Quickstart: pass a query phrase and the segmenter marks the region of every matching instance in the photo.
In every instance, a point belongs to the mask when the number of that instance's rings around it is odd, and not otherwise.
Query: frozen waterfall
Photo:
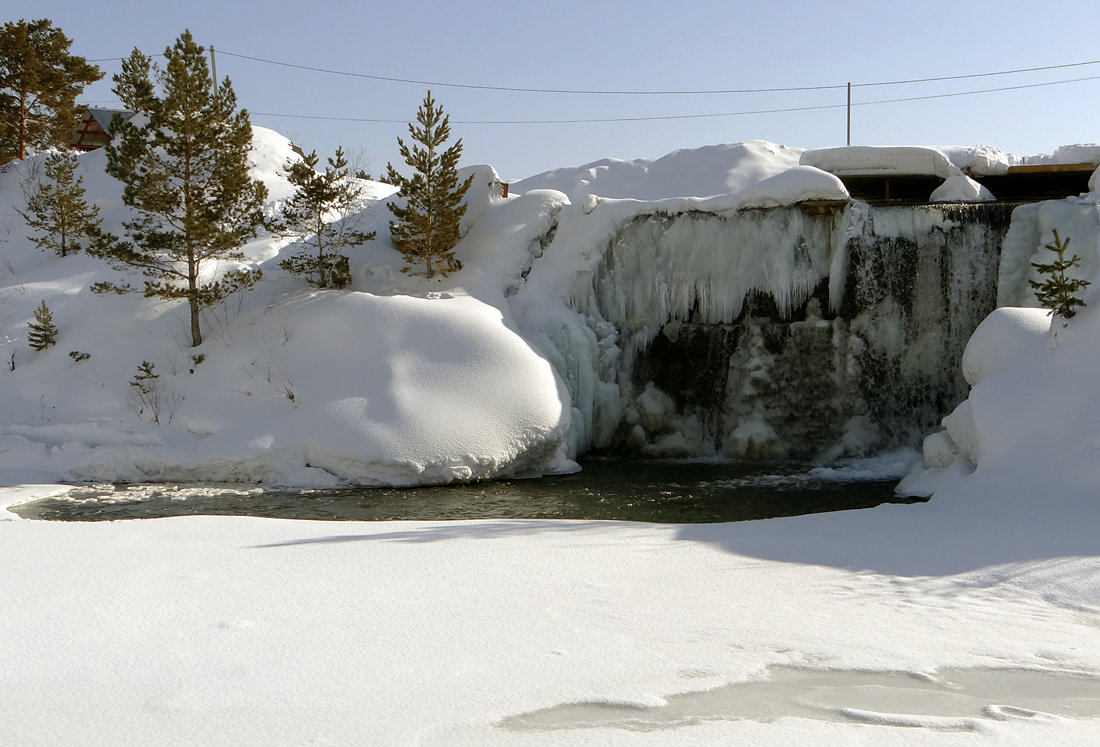
[[[554,242],[590,241],[588,265],[573,272],[566,294],[569,312],[529,320],[570,392],[573,406],[573,445],[577,454],[598,448],[653,457],[708,456],[759,459],[828,459],[914,446],[968,393],[958,362],[973,328],[996,306],[1000,250],[1015,204],[999,203],[872,206],[859,201],[711,212],[624,201],[564,210]]]

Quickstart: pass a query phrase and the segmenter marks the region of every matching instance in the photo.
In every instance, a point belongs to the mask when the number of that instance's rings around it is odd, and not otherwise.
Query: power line
[[[675,90],[642,91],[638,90],[595,90],[509,87],[421,80],[335,70],[278,61],[230,52],[222,50],[222,54],[263,63],[322,73],[392,82],[432,86],[510,92],[554,94],[593,95],[640,95],[644,96],[736,94],[749,94],[846,89],[847,84],[743,89]],[[1045,71],[1095,65],[1100,64],[1100,60],[1093,60],[1063,64],[979,73],[864,83],[853,83],[851,87],[871,87],[947,81]]]
[[[831,85],[750,89],[653,91],[553,89],[497,86],[431,81],[349,72],[283,62],[230,52],[222,50],[222,54],[263,63],[322,73],[390,82],[442,87],[510,92],[551,94],[606,95],[695,95],[718,94],[744,94],[825,90],[840,88],[845,86]]]
[[[990,72],[925,78],[904,80],[867,83],[853,83],[851,87],[870,87],[946,81],[1006,75],[1062,69],[1100,64],[1100,60],[1064,64]]]
[[[586,95],[624,95],[653,96],[688,95],[719,95],[800,92],[845,89],[847,84],[734,89],[678,90],[600,90],[512,87],[433,81],[344,71],[285,62],[221,50],[220,54],[272,65],[333,75],[408,84],[467,89],[523,93]],[[977,73],[898,80],[860,83],[851,83],[852,88],[876,87],[969,79],[1056,70],[1096,65],[1100,64],[1100,59],[1070,63]],[[89,60],[89,62],[121,61],[128,58],[114,57]],[[149,56],[163,56],[162,52]]]
[[[848,103],[750,110],[731,112],[673,115],[664,115],[606,118],[528,120],[456,120],[452,124],[461,125],[524,125],[612,123],[624,122],[698,119],[836,109],[848,108]],[[852,103],[851,107],[859,107],[956,97],[1043,87],[1096,80],[1100,80],[1100,75],[1079,78],[968,91],[897,98]],[[317,115],[301,115],[254,111],[249,113],[256,116],[263,116],[302,119],[387,124],[406,124],[408,120],[348,117],[336,117]]]
[[[1089,76],[1085,77],[1039,83],[1018,85],[961,92],[937,94],[881,100],[869,102],[855,103],[852,106],[861,106],[924,100],[964,96],[977,94],[1018,90],[1089,81],[1100,80],[1100,76]]]
[[[685,95],[708,94],[743,94],[832,90],[960,80],[1081,67],[1100,64],[1099,60],[991,72],[891,81],[837,85],[750,89],[679,91],[617,91],[517,88],[418,80],[332,70],[276,61],[224,51],[220,54],[274,65],[344,76],[422,85],[528,93],[610,95]],[[967,91],[846,103],[760,109],[729,112],[599,118],[520,120],[455,120],[454,125],[537,125],[610,123],[701,119],[838,109],[927,100],[1018,90],[1097,80],[1100,76],[1091,76],[1071,79]],[[289,114],[285,113],[252,111],[257,116],[299,119],[384,124],[406,124],[408,120],[376,118]],[[127,59],[123,58],[102,58],[91,62]]]

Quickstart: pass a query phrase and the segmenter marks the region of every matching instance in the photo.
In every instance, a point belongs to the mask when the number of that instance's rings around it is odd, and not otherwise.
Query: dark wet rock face
[[[856,203],[841,211],[813,213],[797,206],[728,214],[643,215],[624,225],[613,240],[593,281],[586,322],[602,340],[613,340],[619,351],[617,369],[600,377],[613,377],[621,396],[621,417],[593,435],[592,447],[648,456],[727,456],[753,459],[841,457],[915,445],[968,393],[959,362],[973,328],[995,307],[1000,248],[1011,219],[1013,204],[872,206]]]

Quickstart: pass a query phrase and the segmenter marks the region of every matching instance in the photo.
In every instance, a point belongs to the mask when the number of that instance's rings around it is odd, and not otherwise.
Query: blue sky
[[[124,57],[134,47],[158,54],[188,27],[199,43],[216,47],[218,77],[230,76],[241,105],[253,113],[253,123],[273,128],[325,156],[341,144],[375,174],[397,160],[396,137],[404,134],[428,86],[309,71],[250,60],[237,55],[345,72],[428,82],[464,144],[463,164],[491,163],[506,180],[605,158],[654,158],[679,148],[761,139],[804,148],[844,145],[846,137],[845,84],[853,82],[852,143],[865,145],[986,144],[1020,155],[1047,153],[1064,144],[1100,141],[1100,64],[990,77],[872,87],[859,84],[984,73],[1100,60],[1100,7],[1080,2],[862,2],[657,2],[652,0],[537,3],[524,0],[363,2],[270,3],[194,0],[184,3],[117,1],[107,6],[75,0],[6,0],[6,20],[49,17],[73,39],[73,51],[90,59]],[[525,93],[444,85],[611,91],[685,91],[840,86],[834,89],[760,94],[640,95]],[[678,117],[808,107],[836,107],[799,111],[601,123],[547,123],[552,120]],[[84,102],[111,106],[110,75],[118,70],[118,61],[103,60],[106,80],[87,89]],[[886,104],[867,102],[1095,78],[1032,88]],[[488,121],[540,122],[520,124],[475,124]]]

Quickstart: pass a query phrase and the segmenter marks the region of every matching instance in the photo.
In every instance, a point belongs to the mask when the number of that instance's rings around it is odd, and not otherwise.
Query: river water
[[[727,522],[872,507],[887,502],[901,501],[892,492],[899,476],[879,468],[814,469],[789,465],[745,465],[718,463],[591,460],[578,474],[436,487],[282,491],[255,487],[187,485],[98,485],[78,487],[64,495],[32,502],[10,509],[25,519],[89,521],[192,515],[246,515],[295,519],[342,520],[579,519],[688,523]]]

